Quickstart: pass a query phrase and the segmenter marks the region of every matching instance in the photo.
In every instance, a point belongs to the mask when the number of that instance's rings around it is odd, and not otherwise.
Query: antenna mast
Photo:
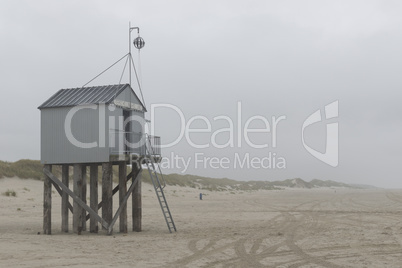
[[[139,32],[139,27],[131,27],[131,22],[129,22],[129,54],[128,52],[129,59],[132,63],[133,61],[131,51],[131,33],[133,30],[137,30],[137,38],[134,39],[133,44],[138,50],[139,50],[144,47],[145,43],[145,41],[140,37]],[[131,64],[129,64],[129,83],[131,87]]]

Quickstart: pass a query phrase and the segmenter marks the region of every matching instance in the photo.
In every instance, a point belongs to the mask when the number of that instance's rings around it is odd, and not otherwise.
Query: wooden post
[[[113,217],[112,212],[113,201],[112,196],[112,189],[113,185],[112,174],[112,163],[110,162],[105,162],[107,163],[102,163],[102,200],[103,204],[102,209],[102,217],[109,225],[111,222]]]
[[[112,192],[112,196],[114,196],[119,190],[119,185],[117,185],[117,186],[113,188]],[[133,175],[131,171],[130,174],[127,175],[127,182],[133,178]],[[102,208],[103,206],[103,201],[101,201],[98,205],[98,210]],[[90,220],[90,215],[88,214],[86,218],[88,222],[89,218]],[[71,210],[72,212],[72,207]],[[53,185],[54,187],[54,184]],[[57,184],[56,185],[57,187]],[[56,189],[57,191],[57,188]]]
[[[76,202],[92,216],[96,218],[101,225],[106,229],[109,230],[109,224],[104,220],[93,210],[86,204],[75,194],[68,188],[56,177],[49,171],[45,169],[44,168],[44,172],[52,181],[52,182],[60,188],[65,192]]]
[[[85,165],[82,165],[82,200],[86,205],[87,203],[86,197],[87,195],[87,169]],[[86,212],[83,208],[82,211],[82,231],[86,231]]]
[[[63,191],[62,193],[61,212],[62,222],[61,227],[61,231],[64,232],[68,232],[68,224],[69,214],[68,216],[69,210],[68,205],[69,201],[69,197],[67,193]],[[67,165],[62,165],[62,183],[67,187],[69,187],[69,166]]]
[[[74,164],[74,179],[73,190],[75,195],[81,200],[82,200],[82,190],[83,176],[82,172],[83,172],[82,164]],[[79,234],[81,234],[82,230],[82,224],[83,208],[75,201],[74,200],[73,209],[73,231]]]
[[[44,200],[43,221],[43,233],[46,234],[50,235],[51,233],[51,206],[52,200],[51,196],[52,188],[51,180],[45,173],[44,180]],[[51,172],[53,166],[49,165],[44,165],[44,169],[45,169]]]
[[[137,178],[136,180],[133,181],[128,190],[126,195],[123,199],[122,202],[122,206],[120,206],[116,212],[116,213],[113,218],[112,221],[107,228],[108,232],[108,235],[111,235],[113,230],[113,227],[116,222],[122,211],[122,209],[127,202],[129,198],[132,193],[134,188],[138,182]],[[107,224],[106,225],[107,227]]]
[[[91,164],[90,167],[90,206],[97,214],[98,212],[98,165],[96,164]],[[97,233],[98,231],[98,222],[94,216],[90,216],[90,232],[93,233]]]
[[[132,215],[133,227],[133,231],[140,232],[141,232],[142,226],[142,206],[141,193],[141,189],[142,173],[141,166],[139,166],[139,164],[134,163],[132,164],[133,174],[137,174],[138,171],[138,182],[134,188],[132,196]],[[133,180],[135,179],[134,177]]]
[[[120,223],[120,232],[125,233],[127,233],[127,203],[123,204],[123,201],[127,192],[127,166],[125,162],[123,162],[119,164],[119,206],[122,206],[122,210],[120,216],[119,215]]]

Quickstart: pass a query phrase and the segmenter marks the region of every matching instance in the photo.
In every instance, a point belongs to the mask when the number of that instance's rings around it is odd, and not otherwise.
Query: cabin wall
[[[125,144],[125,152],[132,154],[137,154],[141,155],[145,153],[144,142],[143,138],[145,131],[144,109],[139,99],[128,86],[127,88],[120,93],[115,99],[114,102],[117,106],[121,105],[127,112],[123,113],[126,117],[124,119],[129,121],[128,125],[124,127],[124,131],[130,133],[124,137],[128,143]]]
[[[45,108],[41,110],[41,163],[46,164],[90,163],[108,162],[111,155],[122,155],[126,153],[133,153],[141,155],[145,152],[143,142],[141,142],[144,132],[144,113],[139,111],[131,110],[126,113],[123,112],[123,108],[117,106],[99,105],[80,105],[75,108],[71,107]],[[126,130],[124,124],[124,114],[131,118]],[[68,114],[73,114],[71,118],[71,124],[69,124]],[[129,141],[132,146],[126,146],[125,140]],[[72,125],[70,132],[68,125]]]
[[[144,113],[139,111],[129,110],[125,110],[120,107],[116,107],[113,111],[109,111],[109,139],[110,151],[111,155],[119,155],[127,153],[130,154],[137,154],[141,155],[145,153],[144,143],[142,139],[144,136],[145,130],[145,126]]]
[[[107,113],[104,108],[102,116],[102,109],[99,109],[99,105],[82,105],[77,108],[71,107],[45,108],[41,110],[41,163],[46,164],[89,163],[102,162],[109,162],[109,150],[108,143],[109,137]],[[68,114],[72,115],[70,125],[67,118]],[[104,129],[99,136],[101,127]],[[72,109],[76,109],[75,113]]]

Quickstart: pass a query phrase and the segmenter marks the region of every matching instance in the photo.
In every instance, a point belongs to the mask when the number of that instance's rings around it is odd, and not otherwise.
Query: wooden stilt
[[[57,185],[73,199],[80,206],[85,210],[92,216],[95,217],[102,226],[107,229],[109,228],[109,224],[104,220],[93,210],[86,204],[76,195],[68,188],[56,177],[49,171],[45,169],[44,168],[44,173]]]
[[[119,204],[122,208],[119,218],[120,220],[120,232],[125,233],[127,233],[127,203],[123,204],[123,201],[127,192],[127,166],[125,162],[119,164]]]
[[[137,174],[138,183],[135,185],[132,196],[132,215],[133,227],[133,231],[140,232],[141,232],[142,226],[142,206],[141,191],[142,171],[141,166],[140,166],[136,164],[134,162],[132,166],[133,170],[133,174]]]
[[[132,194],[133,230],[138,232],[141,231],[142,218],[141,181],[141,166],[134,165],[131,173],[127,175],[127,167],[126,163],[119,163],[119,185],[113,189],[113,183],[112,162],[102,163],[102,200],[98,204],[98,168],[99,164],[90,164],[90,206],[86,205],[87,185],[87,167],[83,164],[73,164],[74,171],[73,178],[74,178],[73,191],[69,190],[69,164],[62,165],[61,181],[51,173],[52,165],[44,165],[44,209],[43,232],[46,234],[51,234],[51,205],[52,199],[51,194],[53,185],[62,198],[61,211],[62,222],[61,226],[62,232],[69,232],[69,209],[73,215],[73,232],[80,234],[85,230],[86,220],[90,219],[90,232],[98,232],[98,223],[111,234],[115,223],[120,219],[120,232],[127,233],[127,201]],[[113,194],[119,192],[119,208],[113,217]],[[128,190],[127,188],[127,180],[134,179]],[[102,218],[98,214],[99,208],[102,208]],[[69,201],[70,196],[73,200],[73,207]]]
[[[59,194],[61,198],[63,194],[63,192],[64,192],[60,186],[53,181],[51,181],[52,183],[52,185]],[[70,212],[73,213],[73,208],[69,201],[67,202],[67,206]]]
[[[87,203],[86,197],[87,195],[87,169],[85,165],[82,165],[82,200],[86,205]],[[84,210],[82,210],[83,215],[82,216],[82,231],[86,231],[86,211]]]
[[[62,193],[61,212],[62,222],[61,227],[61,231],[64,232],[68,232],[68,222],[69,216],[68,218],[69,208],[68,206],[69,202],[69,197],[67,193],[63,191]],[[62,182],[67,188],[69,185],[69,166],[67,165],[62,165]]]
[[[91,165],[90,166],[90,206],[97,214],[98,212],[98,165],[94,164],[93,164]],[[99,232],[98,231],[98,222],[94,216],[90,216],[90,232],[95,233]]]
[[[50,235],[51,233],[51,206],[52,200],[51,196],[52,188],[51,180],[45,173],[44,180],[44,207],[43,216],[44,214],[43,221],[43,233],[46,234]],[[52,167],[53,166],[49,165],[44,165],[44,169],[50,171],[51,173]]]
[[[107,163],[102,163],[102,200],[103,204],[102,209],[102,218],[109,224],[111,223],[113,215],[112,214],[112,208],[113,204],[112,193],[113,184],[112,177],[112,164],[109,162],[105,162]]]
[[[133,190],[136,185],[138,181],[138,176],[132,183],[125,196],[122,201],[122,206],[119,207],[117,211],[107,229],[108,231],[108,235],[111,235],[113,230],[113,227],[116,222],[122,211],[122,209],[126,204],[128,200],[130,195],[132,194]]]
[[[81,201],[82,199],[82,195],[83,173],[83,169],[82,164],[74,164],[74,183],[73,187],[74,193]],[[73,209],[73,231],[79,234],[81,234],[82,230],[82,224],[83,210],[81,206],[75,201],[74,200]]]
[[[136,177],[137,174],[133,175],[133,174],[131,171],[130,174],[127,175],[127,182],[132,179],[134,178],[132,177]],[[117,186],[113,188],[112,192],[112,196],[114,196],[119,190],[119,185],[117,185]],[[98,210],[102,208],[103,206],[103,201],[101,201],[98,205]],[[88,214],[86,218],[87,222],[90,218],[90,215]]]

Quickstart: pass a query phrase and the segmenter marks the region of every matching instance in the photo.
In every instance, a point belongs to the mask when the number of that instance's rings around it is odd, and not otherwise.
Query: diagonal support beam
[[[56,177],[48,170],[43,168],[43,172],[55,183],[65,192],[76,202],[91,215],[99,222],[101,223],[101,225],[107,229],[109,228],[109,224],[103,219],[93,210],[85,203],[79,198],[68,188]]]
[[[117,185],[112,191],[112,195],[113,197],[115,193],[116,194],[119,190],[119,185]],[[133,173],[134,175],[133,171],[131,172],[129,172],[131,173],[127,175],[127,179],[126,182],[127,182],[131,179],[133,178]],[[101,201],[98,205],[98,209],[101,209],[103,205],[103,201]],[[87,214],[86,218],[87,222],[90,218],[90,214]],[[138,175],[137,173],[135,177]]]
[[[62,197],[62,192],[63,192],[61,188],[52,180],[51,181],[52,185],[53,185],[61,197]],[[73,208],[70,202],[67,203],[68,209],[69,209],[72,214],[73,212]]]
[[[116,212],[114,217],[113,217],[112,221],[107,229],[108,229],[108,235],[111,235],[113,228],[114,224],[116,223],[117,219],[120,215],[122,211],[124,206],[126,205],[127,201],[131,194],[135,186],[138,182],[138,173],[137,176],[133,182],[132,183],[120,205],[120,206]]]

